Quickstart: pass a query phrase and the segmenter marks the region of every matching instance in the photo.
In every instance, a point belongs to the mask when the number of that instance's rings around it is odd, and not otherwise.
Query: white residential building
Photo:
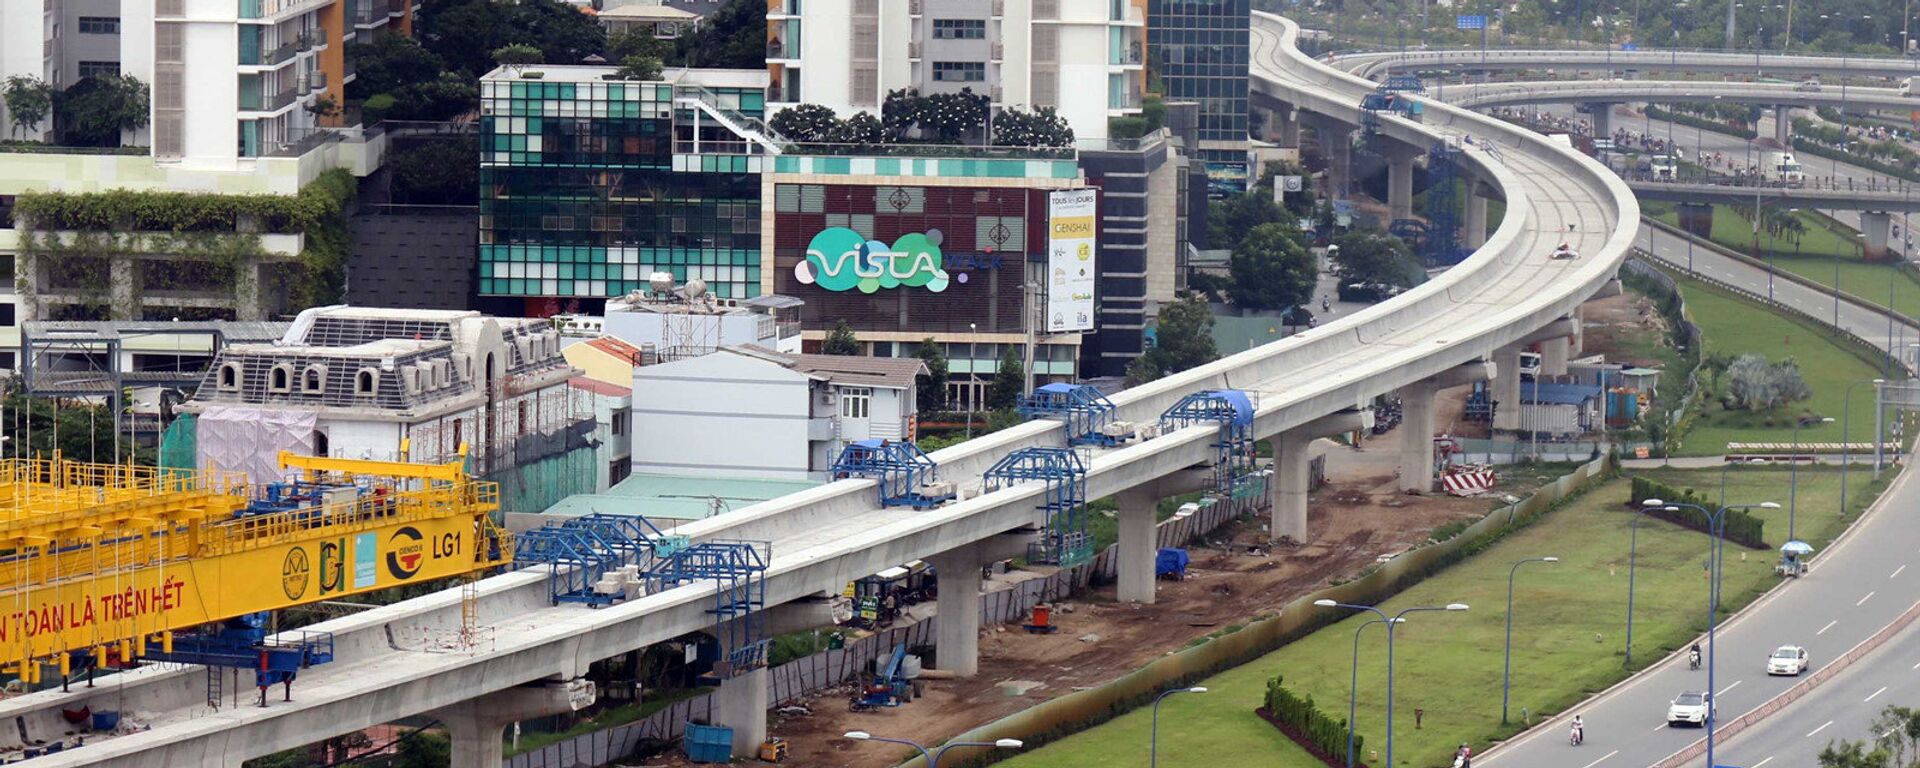
[[[912,440],[915,432],[916,379],[928,371],[919,359],[784,354],[756,346],[729,346],[707,355],[634,368],[634,431],[645,436],[633,445],[634,473],[668,474],[699,472],[714,476],[825,481],[830,466],[847,442],[869,439]]]
[[[1145,85],[1146,0],[777,0],[769,7],[769,114],[801,102],[828,106],[844,117],[864,110],[878,116],[887,92],[912,87],[924,94],[956,92],[966,88],[990,97],[995,108],[1056,108],[1081,140],[1106,140],[1108,117],[1139,113]]]

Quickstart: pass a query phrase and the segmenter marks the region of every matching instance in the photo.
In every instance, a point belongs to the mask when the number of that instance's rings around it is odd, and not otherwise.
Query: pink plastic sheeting
[[[317,413],[306,411],[209,406],[198,418],[198,466],[203,470],[237,471],[246,473],[249,483],[258,484],[281,480],[285,474],[278,461],[278,453],[283,450],[309,455],[313,452]]]

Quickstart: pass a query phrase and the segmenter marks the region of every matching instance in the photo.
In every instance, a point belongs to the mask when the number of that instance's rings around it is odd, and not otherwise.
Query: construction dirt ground
[[[1310,505],[1311,544],[1268,551],[1262,521],[1233,521],[1187,549],[1193,555],[1185,581],[1160,581],[1155,604],[1116,603],[1111,584],[1056,606],[1054,620],[1061,628],[1055,635],[1029,634],[1014,624],[983,628],[978,675],[971,679],[922,680],[922,695],[899,707],[862,712],[850,712],[851,683],[793,703],[809,708],[811,714],[773,717],[769,733],[790,743],[789,764],[813,767],[882,768],[896,764],[904,753],[895,746],[846,740],[841,734],[854,730],[909,736],[929,745],[1052,698],[1109,681],[1200,638],[1279,610],[1283,605],[1337,578],[1351,578],[1379,559],[1424,542],[1433,528],[1454,521],[1479,519],[1496,504],[1487,497],[1413,496],[1399,493],[1393,473],[1397,432],[1372,438],[1363,451],[1321,440],[1327,454],[1328,484],[1312,494]],[[1493,495],[1526,494],[1550,478],[1543,471],[1517,467],[1503,473]],[[647,766],[689,765],[682,757],[661,755],[640,763]],[[1002,691],[1001,682],[1038,683],[1017,696]]]

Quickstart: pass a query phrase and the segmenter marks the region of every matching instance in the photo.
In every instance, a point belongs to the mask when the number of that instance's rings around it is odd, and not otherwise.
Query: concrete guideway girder
[[[1469,109],[1556,103],[1643,103],[1664,104],[1711,101],[1749,104],[1770,108],[1782,106],[1804,108],[1829,107],[1865,110],[1911,111],[1920,100],[1902,95],[1894,88],[1825,86],[1819,89],[1808,89],[1794,83],[1760,83],[1695,80],[1675,81],[1647,80],[1546,80],[1516,82],[1449,85],[1446,102]]]
[[[1493,361],[1477,361],[1402,387],[1400,391],[1403,418],[1400,428],[1402,444],[1399,468],[1399,487],[1404,492],[1428,493],[1433,485],[1435,417],[1434,400],[1440,390],[1494,378],[1498,367]]]
[[[1420,122],[1382,115],[1380,133],[1418,145],[1475,136],[1462,161],[1499,187],[1508,199],[1509,215],[1481,253],[1403,296],[1307,332],[1115,395],[1120,419],[1148,422],[1183,396],[1202,389],[1254,388],[1263,394],[1254,432],[1269,436],[1508,346],[1519,336],[1563,316],[1612,275],[1633,237],[1637,209],[1627,188],[1591,162],[1512,126],[1434,103]],[[482,623],[502,629],[491,651],[473,655],[396,650],[387,630],[410,639],[429,626],[458,626],[459,595],[435,595],[323,624],[352,650],[308,682],[303,701],[194,719],[169,716],[144,733],[109,739],[47,758],[47,765],[228,764],[402,716],[449,706],[521,682],[570,673],[592,662],[710,626],[711,585],[694,584],[593,611],[547,609],[543,575],[515,574],[482,582]],[[776,555],[767,575],[769,605],[840,587],[853,578],[1006,531],[1035,526],[1034,504],[1041,487],[1018,487],[920,512],[873,510],[871,481],[849,479],[683,527],[678,531],[696,538],[773,539]],[[1325,70],[1290,47],[1298,27],[1261,13],[1254,32],[1256,88],[1313,110],[1357,122],[1359,97],[1373,87]],[[1199,426],[1096,455],[1088,474],[1088,497],[1097,498],[1212,459],[1216,428]],[[936,452],[943,477],[965,482],[1016,446],[1058,446],[1058,426],[1033,423]],[[190,674],[163,672],[127,680],[156,711],[179,710],[195,697]],[[1545,263],[1541,238],[1524,223],[1549,226],[1583,218],[1580,261]],[[0,703],[0,714],[37,714],[86,697],[37,694]]]
[[[1657,49],[1626,51],[1543,49],[1516,49],[1488,51],[1464,49],[1368,53],[1343,56],[1332,62],[1335,68],[1369,78],[1385,75],[1390,70],[1414,71],[1434,67],[1474,71],[1525,69],[1604,72],[1631,69],[1646,72],[1684,71],[1785,77],[1813,74],[1895,78],[1920,75],[1920,62],[1896,56],[1879,57],[1680,51]]]

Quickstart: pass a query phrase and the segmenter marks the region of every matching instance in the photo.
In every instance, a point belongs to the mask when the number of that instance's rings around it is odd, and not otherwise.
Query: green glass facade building
[[[642,289],[652,272],[669,272],[679,282],[701,278],[719,298],[758,296],[761,279],[760,206],[762,157],[714,114],[761,118],[765,92],[759,87],[691,86],[697,72],[681,74],[679,84],[605,80],[612,69],[595,67],[541,67],[539,80],[500,70],[481,80],[479,253],[477,283],[481,296],[533,300],[602,299]]]

